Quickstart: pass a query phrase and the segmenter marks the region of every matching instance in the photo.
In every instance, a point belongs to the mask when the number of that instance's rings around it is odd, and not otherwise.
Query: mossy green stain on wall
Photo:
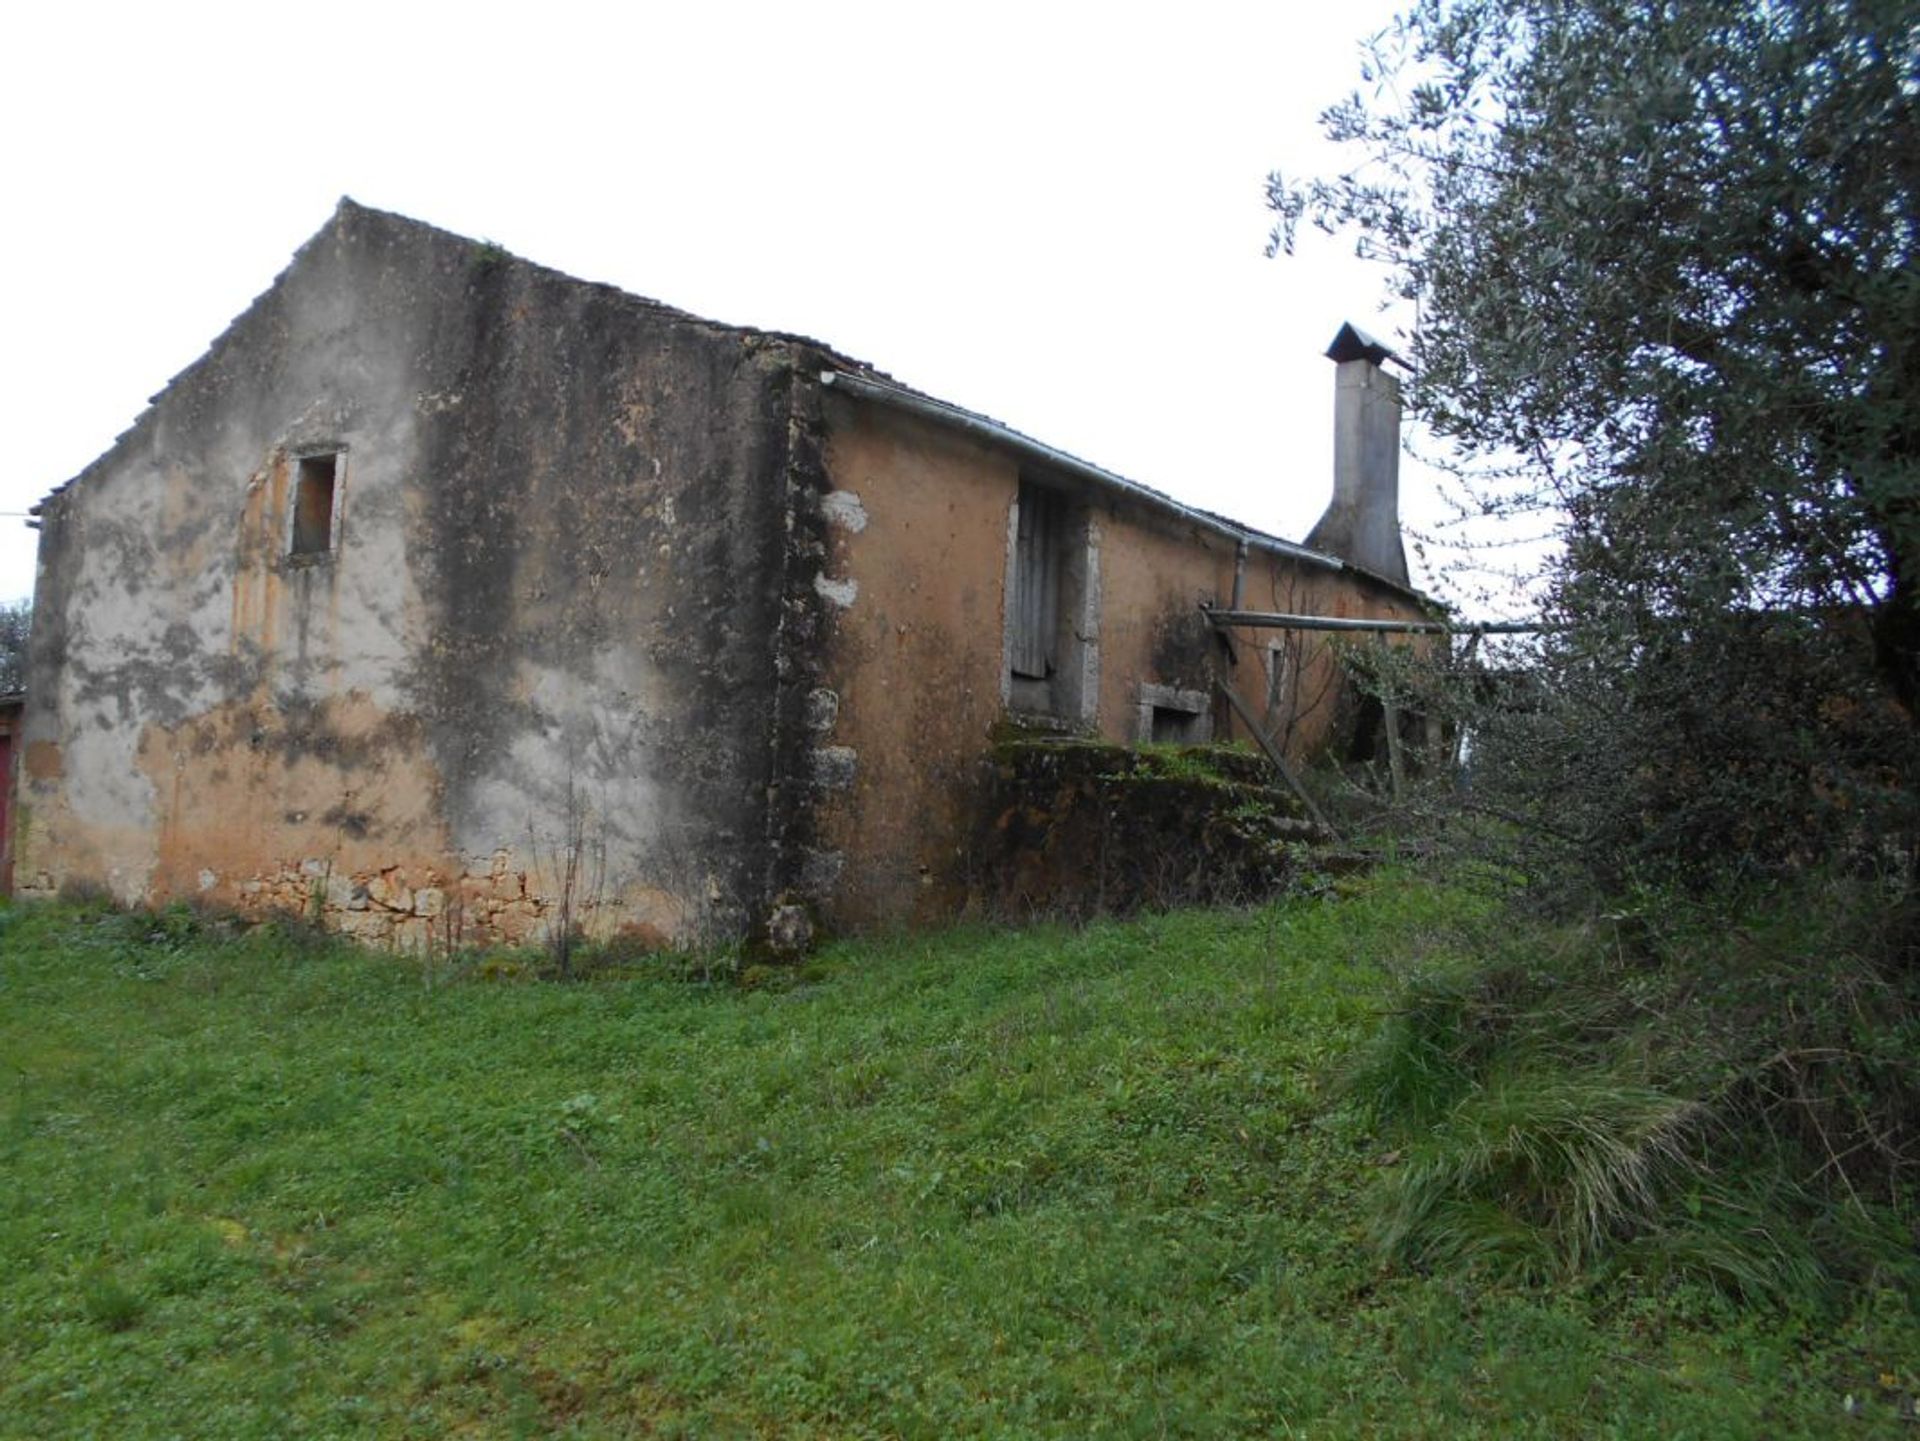
[[[1129,747],[1078,738],[1048,738],[1007,732],[995,742],[967,869],[972,904],[996,914],[1060,914],[1073,916],[1258,899],[1284,890],[1302,875],[1302,847],[1316,835],[1293,796],[1274,789],[1267,762],[1250,752],[1229,746]]]

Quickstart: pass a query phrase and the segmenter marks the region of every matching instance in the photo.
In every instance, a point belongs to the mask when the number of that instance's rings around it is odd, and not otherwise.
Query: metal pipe
[[[1013,450],[1053,470],[1067,473],[1122,493],[1225,538],[1324,569],[1359,574],[1412,595],[1411,590],[1331,556],[1238,526],[1223,518],[1189,507],[1162,493],[1126,479],[971,412],[914,392],[843,371],[823,370],[820,377],[823,385],[910,411]]]
[[[1479,635],[1536,633],[1561,628],[1545,622],[1471,622],[1453,623],[1441,621],[1337,617],[1213,608],[1202,606],[1203,610],[1212,624],[1218,627],[1289,629],[1312,631]]]

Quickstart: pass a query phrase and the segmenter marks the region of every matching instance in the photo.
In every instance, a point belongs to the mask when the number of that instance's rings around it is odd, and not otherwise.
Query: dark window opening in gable
[[[339,465],[339,452],[328,452],[299,457],[296,464],[292,524],[289,548],[290,556],[315,556],[328,554],[332,550],[334,509]]]

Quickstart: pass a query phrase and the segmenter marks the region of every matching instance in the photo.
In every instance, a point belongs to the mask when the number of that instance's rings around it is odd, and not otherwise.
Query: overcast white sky
[[[1308,4],[812,4],[328,4],[33,4],[10,13],[0,75],[6,211],[0,253],[6,293],[0,511],[20,512],[93,459],[272,279],[343,194],[500,244],[530,259],[729,322],[807,333],[923,389],[1185,500],[1299,539],[1330,492],[1332,367],[1320,354],[1343,318],[1391,334],[1378,274],[1326,240],[1290,260],[1265,260],[1264,174],[1328,168],[1315,117],[1357,80],[1358,44],[1392,13],[1390,0]],[[34,532],[0,516],[0,600],[31,592]],[[1403,467],[1405,506],[1417,520],[1436,513],[1423,472]]]

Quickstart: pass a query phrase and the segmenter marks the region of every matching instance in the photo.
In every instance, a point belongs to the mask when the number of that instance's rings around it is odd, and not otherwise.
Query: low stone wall
[[[971,908],[998,916],[1060,915],[1072,918],[1188,904],[1220,904],[1257,900],[1285,889],[1300,873],[1303,846],[1323,837],[1290,794],[1274,789],[1268,763],[1249,752],[1218,746],[1132,748],[1087,740],[1022,736],[997,744],[969,859],[968,889]]]
[[[512,947],[541,942],[550,906],[531,883],[527,872],[513,868],[509,855],[502,851],[485,864],[453,873],[431,866],[392,866],[363,874],[334,869],[326,860],[314,857],[287,863],[263,875],[238,883],[239,909],[244,914],[306,916],[365,943],[408,950],[457,945],[476,939]]]

